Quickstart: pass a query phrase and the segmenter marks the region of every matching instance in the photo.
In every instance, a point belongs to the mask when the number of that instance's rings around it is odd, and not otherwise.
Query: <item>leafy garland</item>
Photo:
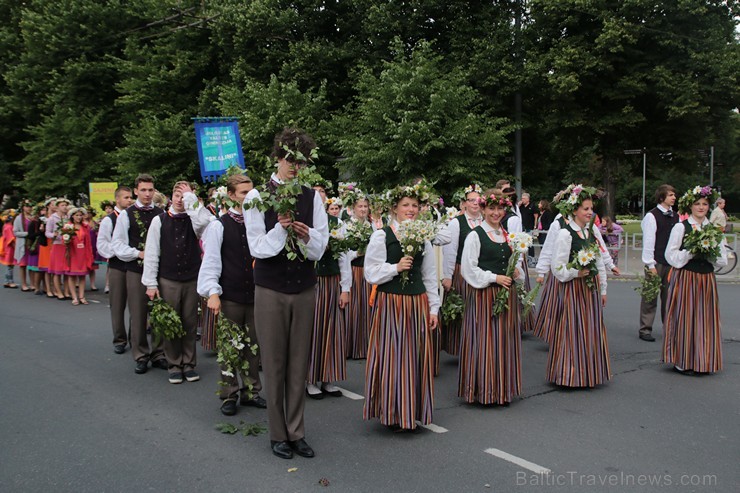
[[[182,338],[186,335],[181,319],[173,307],[170,306],[166,301],[161,298],[156,298],[148,302],[150,309],[149,319],[152,329],[153,344],[156,346],[164,339],[170,341]]]
[[[634,288],[641,296],[645,302],[650,303],[655,300],[656,300],[660,293],[662,282],[660,276],[646,272],[644,277],[639,278],[639,285]]]
[[[256,356],[258,347],[257,344],[251,344],[251,339],[247,336],[248,328],[244,330],[237,324],[226,317],[223,312],[219,312],[216,324],[216,347],[218,355],[217,360],[218,364],[224,368],[221,371],[222,375],[229,377],[234,377],[238,374],[247,374],[250,368],[248,360],[242,357],[242,352],[245,347],[252,351]],[[253,387],[251,383],[244,382],[248,385],[247,392],[251,399]],[[227,386],[226,382],[219,380],[219,386]]]
[[[149,230],[141,218],[140,211],[135,209],[133,212],[135,222],[139,229],[140,240],[137,247],[138,251],[145,251],[146,239]],[[137,262],[140,266],[143,266],[143,259],[138,257]]]
[[[443,303],[440,309],[441,318],[444,323],[449,323],[459,319],[462,317],[464,309],[464,302],[462,296],[453,290],[451,290],[445,294]]]

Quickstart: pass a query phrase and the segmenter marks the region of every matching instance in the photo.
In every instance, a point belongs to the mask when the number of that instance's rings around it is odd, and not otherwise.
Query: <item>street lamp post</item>
[[[643,166],[642,189],[642,197],[641,201],[642,209],[642,216],[645,216],[646,185],[646,149],[644,148],[642,149],[637,149],[625,150],[623,151],[625,155],[635,155],[642,154],[643,158]]]

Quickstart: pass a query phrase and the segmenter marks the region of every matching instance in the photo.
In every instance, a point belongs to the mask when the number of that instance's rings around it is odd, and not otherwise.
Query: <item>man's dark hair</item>
[[[154,184],[154,179],[151,175],[147,174],[139,174],[136,178],[134,184],[134,188],[138,188],[139,183],[150,183]]]
[[[676,190],[673,186],[666,184],[662,184],[656,189],[655,196],[655,201],[659,204],[663,202],[667,197],[669,192],[676,194]]]
[[[511,200],[512,204],[516,204],[517,200],[516,190],[512,187],[507,187],[502,190],[502,194],[507,197]]]
[[[294,153],[298,151],[308,160],[312,149],[316,147],[314,140],[306,133],[302,130],[295,128],[286,127],[275,136],[272,157],[279,160],[284,158],[292,162],[294,159],[294,154],[289,153],[284,147],[286,147]]]

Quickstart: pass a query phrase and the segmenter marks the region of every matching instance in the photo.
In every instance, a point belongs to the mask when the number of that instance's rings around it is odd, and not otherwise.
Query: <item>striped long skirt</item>
[[[721,324],[716,279],[714,273],[703,274],[681,269],[672,268],[669,274],[664,327],[664,343],[662,360],[666,363],[672,364],[682,369],[705,373],[713,373],[722,369]]]
[[[603,311],[597,276],[596,283],[597,287],[592,289],[587,286],[585,279],[580,278],[564,283],[557,282],[562,297],[563,309],[554,322],[551,342],[548,355],[547,380],[557,385],[569,387],[593,387],[608,381],[611,377],[606,330],[603,320]]]
[[[530,332],[534,331],[536,324],[536,308],[532,307],[526,317],[522,316],[524,308],[524,306],[519,302],[520,324],[521,332]],[[524,286],[527,292],[532,290],[526,259],[522,264],[524,272]]]
[[[504,404],[510,402],[521,393],[521,335],[519,325],[520,313],[518,299],[514,289],[509,290],[509,308],[497,316],[493,316],[493,303],[497,293],[504,288],[496,285],[481,289],[470,288],[466,302],[462,326],[461,349],[459,364],[459,375],[458,396],[469,403],[478,402],[482,404]]]
[[[461,334],[462,320],[460,319],[446,323],[442,327],[442,349],[452,356],[460,356],[461,340]],[[452,290],[459,294],[463,300],[467,300],[468,294],[469,286],[462,276],[460,264],[456,263],[454,269],[452,280]]]
[[[563,284],[558,282],[553,274],[548,274],[540,293],[540,304],[535,324],[534,335],[550,345],[555,325],[563,311],[563,301],[562,296]]]
[[[314,311],[314,321],[307,377],[307,382],[313,384],[320,382],[336,382],[346,379],[345,334],[345,311],[339,308],[339,301],[341,293],[340,275],[333,276],[318,276],[316,288],[316,303]]]
[[[430,424],[432,420],[433,404],[433,382],[432,335],[428,327],[429,305],[427,295],[401,295],[385,293],[378,291],[375,299],[366,366],[364,419],[379,418],[381,423],[388,426],[397,425],[405,429],[415,429],[417,420],[424,424]]]
[[[367,356],[368,341],[371,319],[371,309],[369,305],[369,297],[372,287],[364,278],[364,268],[360,266],[352,266],[352,275],[353,281],[350,293],[350,302],[347,314],[345,336],[346,334],[346,357],[353,359],[363,359]]]

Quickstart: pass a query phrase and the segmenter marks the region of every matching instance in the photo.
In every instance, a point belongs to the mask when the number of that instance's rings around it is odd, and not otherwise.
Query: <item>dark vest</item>
[[[708,274],[714,272],[714,267],[709,260],[695,257],[689,260],[687,264],[682,268],[688,271],[705,274]],[[684,238],[682,241],[681,250],[685,250],[684,243],[685,238],[693,229],[687,218],[682,223],[685,229]]]
[[[569,227],[566,227],[572,238],[570,252],[570,259],[572,259],[576,253],[585,248],[587,248],[591,245],[596,242],[596,239],[593,230],[589,231],[589,237],[586,239],[581,238],[578,234],[578,232]]]
[[[108,260],[108,266],[113,269],[124,272],[127,270],[127,263],[114,256]],[[115,230],[118,215],[115,211],[107,216],[110,220],[112,224],[112,231]]]
[[[242,304],[254,304],[254,278],[252,265],[253,261],[248,244],[245,225],[236,222],[228,213],[218,218],[223,226],[223,239],[221,249],[221,258],[222,266],[219,284],[222,289],[222,299]]]
[[[150,210],[139,209],[134,205],[126,209],[128,216],[129,222],[128,241],[128,245],[133,248],[140,249],[141,240],[145,237],[146,231],[142,231],[137,223],[135,216],[138,214],[143,225],[148,229],[154,217],[163,213],[162,208],[154,207]],[[141,274],[143,271],[143,267],[138,260],[126,262],[126,270]]]
[[[300,252],[296,252],[300,257],[295,260],[288,260],[287,253],[284,248],[278,255],[265,259],[255,259],[254,270],[254,281],[257,286],[263,287],[287,294],[296,294],[310,288],[316,284],[316,273],[313,262],[306,261]],[[313,204],[315,191],[306,187],[302,187],[303,192],[298,198],[295,210],[295,220],[306,224],[309,228],[313,227]],[[272,209],[265,212],[264,218],[266,231],[270,231],[278,222],[277,213]],[[273,189],[277,186],[270,182],[269,187]]]
[[[667,266],[669,265],[665,258],[665,253],[673,226],[679,222],[678,215],[674,212],[673,216],[665,216],[661,210],[656,207],[648,212],[654,216],[657,225],[655,241],[654,258],[657,263]]]
[[[385,293],[409,295],[419,295],[425,293],[426,289],[422,277],[422,272],[423,252],[419,252],[414,258],[412,267],[409,271],[409,281],[402,286],[400,273],[390,281],[384,284],[378,285],[377,290]],[[386,262],[392,264],[397,264],[404,255],[403,254],[401,245],[391,228],[387,226],[383,228],[386,236],[386,248],[387,258]]]
[[[478,266],[483,270],[491,272],[498,275],[506,275],[509,260],[513,252],[507,242],[497,243],[492,240],[481,226],[479,226],[473,229],[479,237],[481,246],[478,261]]]
[[[193,229],[190,217],[173,217],[168,213],[164,213],[159,216],[161,221],[159,276],[168,280],[181,282],[190,281],[197,279],[201,263],[201,251],[198,239]]]
[[[364,268],[364,260],[365,256],[363,255],[357,257],[351,261],[351,265],[355,267],[360,267]]]
[[[328,247],[322,258],[316,263],[316,272],[317,276],[331,276],[340,275],[339,261],[333,258],[333,254]],[[339,221],[336,217],[329,215],[328,220],[329,229],[330,231],[335,228]]]
[[[456,264],[460,264],[465,240],[469,234],[472,230],[469,225],[466,215],[462,214],[454,219],[457,220],[459,224],[459,229],[460,233],[458,239],[458,247],[456,257]]]

